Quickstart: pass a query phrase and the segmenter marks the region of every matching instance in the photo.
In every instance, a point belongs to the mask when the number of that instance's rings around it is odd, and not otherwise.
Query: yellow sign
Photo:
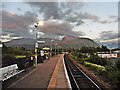
[[[44,47],[43,50],[50,50],[50,48]]]

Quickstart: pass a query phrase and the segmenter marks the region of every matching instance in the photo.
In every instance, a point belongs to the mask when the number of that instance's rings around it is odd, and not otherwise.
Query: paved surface
[[[55,67],[58,61],[61,56],[62,55],[58,55],[56,56],[55,56],[49,60],[44,61],[44,63],[38,64],[38,67],[33,71],[23,78],[10,86],[9,88],[47,88],[52,75]]]
[[[52,88],[57,89],[58,88],[62,88],[67,89],[68,87],[67,81],[65,75],[64,67],[63,62],[63,55],[61,55],[59,61],[58,61],[52,76],[48,86],[48,90],[50,90]]]

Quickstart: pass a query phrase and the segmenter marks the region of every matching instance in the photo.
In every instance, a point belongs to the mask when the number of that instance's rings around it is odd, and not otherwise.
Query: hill
[[[63,48],[81,48],[83,46],[88,46],[97,47],[98,45],[92,40],[88,38],[83,38],[71,36],[66,36],[61,40],[54,39],[54,42],[53,40],[52,44],[54,48],[55,44],[57,44]],[[18,39],[10,41],[5,43],[6,46],[11,47],[23,47],[33,49],[35,45],[35,39],[21,38],[23,39]],[[39,47],[46,47],[44,46],[49,47],[50,47],[51,43],[51,40],[53,39],[49,38],[41,38],[37,40],[40,41],[45,41],[45,43],[39,43]]]

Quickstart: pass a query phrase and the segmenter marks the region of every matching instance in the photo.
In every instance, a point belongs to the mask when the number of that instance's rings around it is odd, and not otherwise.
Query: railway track
[[[72,89],[75,90],[83,90],[87,89],[94,90],[101,90],[99,86],[92,81],[86,74],[75,65],[74,65],[68,57],[66,54],[64,57],[66,67],[69,77],[71,84]]]

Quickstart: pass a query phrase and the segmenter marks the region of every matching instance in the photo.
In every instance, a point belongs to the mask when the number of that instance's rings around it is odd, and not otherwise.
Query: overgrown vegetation
[[[102,58],[97,55],[96,52],[102,51],[107,52],[109,52],[109,48],[108,50],[106,46],[101,46],[103,47],[96,47],[98,48],[90,47],[84,47],[79,50],[74,50],[76,51],[71,52],[72,56],[76,61],[77,59],[77,62],[82,64],[84,65],[94,72],[94,73],[103,78],[103,80],[109,84],[110,84],[113,89],[120,89],[120,59],[118,59],[116,63],[113,63],[106,58]]]
[[[13,64],[17,63],[20,68],[21,69],[25,68],[26,63],[29,62],[29,65],[32,65],[33,61],[32,62],[30,58],[33,54],[31,50],[26,50],[25,48],[21,47],[22,48],[18,47],[14,48],[10,47],[6,47],[3,43],[2,52],[2,67],[8,66]]]

